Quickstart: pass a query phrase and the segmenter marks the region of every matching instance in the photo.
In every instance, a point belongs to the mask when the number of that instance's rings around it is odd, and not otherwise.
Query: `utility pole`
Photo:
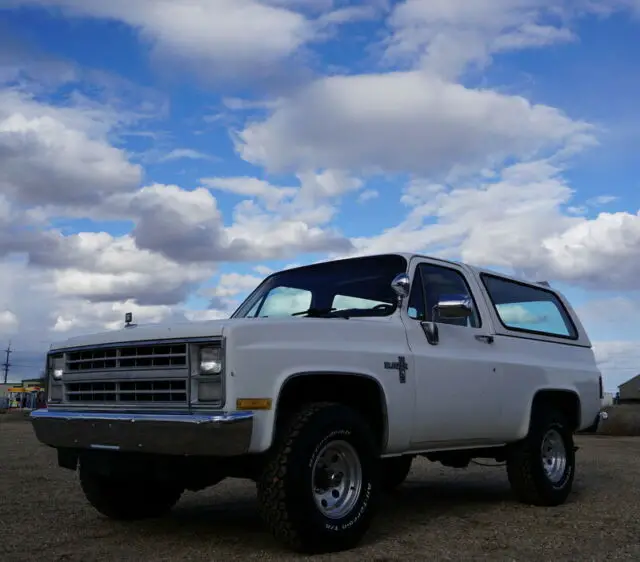
[[[4,350],[5,354],[5,361],[3,365],[2,365],[4,372],[4,384],[8,383],[7,382],[8,375],[9,369],[11,365],[9,361],[10,354],[12,353],[11,346],[11,341],[9,341],[8,347]]]

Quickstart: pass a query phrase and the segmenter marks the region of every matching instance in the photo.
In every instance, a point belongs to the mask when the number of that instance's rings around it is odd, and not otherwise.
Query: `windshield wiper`
[[[304,311],[298,312],[291,314],[291,316],[298,316],[305,315],[309,317],[331,317],[331,313],[337,309],[335,308],[313,308],[313,307]]]

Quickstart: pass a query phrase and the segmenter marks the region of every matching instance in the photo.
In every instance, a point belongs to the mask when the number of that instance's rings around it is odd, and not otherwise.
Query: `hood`
[[[169,322],[156,324],[140,325],[92,334],[77,336],[52,344],[50,350],[62,350],[71,348],[96,346],[121,343],[159,341],[163,340],[216,337],[222,336],[232,326],[241,326],[245,324],[253,326],[260,326],[267,331],[276,328],[293,323],[302,324],[309,322],[313,325],[319,321],[323,322],[390,322],[394,319],[392,315],[385,317],[373,317],[353,318],[346,320],[304,318],[300,317],[292,318],[291,317],[251,319],[243,318],[206,321]]]
[[[216,320],[214,321],[174,322],[157,324],[137,325],[127,328],[73,337],[63,341],[57,342],[51,345],[51,350],[58,350],[70,348],[142,341],[153,341],[182,338],[214,337],[222,335],[225,325],[233,320]]]

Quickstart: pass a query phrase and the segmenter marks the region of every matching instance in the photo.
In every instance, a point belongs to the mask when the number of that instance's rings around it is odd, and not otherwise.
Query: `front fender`
[[[293,377],[308,373],[356,374],[376,380],[386,397],[389,418],[400,427],[409,427],[414,396],[412,379],[401,385],[397,384],[397,373],[384,369],[384,363],[403,353],[410,359],[403,323],[391,319],[387,321],[369,321],[354,319],[292,319],[280,321],[256,320],[236,323],[225,334],[227,341],[227,405],[233,409],[238,398],[271,398],[272,410],[257,411],[250,452],[263,452],[272,445],[277,403],[284,384]],[[390,433],[390,440],[399,439],[399,430]]]
[[[250,449],[252,453],[264,452],[272,446],[275,436],[278,408],[280,403],[283,390],[288,383],[301,377],[316,376],[334,376],[357,377],[373,381],[378,387],[381,398],[381,406],[383,414],[383,426],[384,430],[383,443],[387,443],[389,438],[388,411],[387,391],[384,384],[373,372],[357,372],[344,366],[333,365],[329,366],[325,365],[307,366],[294,366],[279,373],[272,381],[269,389],[265,384],[263,395],[272,397],[272,406],[270,410],[255,413],[258,419],[254,426]]]

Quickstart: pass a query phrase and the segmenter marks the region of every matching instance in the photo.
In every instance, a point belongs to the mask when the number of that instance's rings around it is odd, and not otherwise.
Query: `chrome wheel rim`
[[[542,461],[545,474],[548,480],[554,484],[560,483],[565,474],[567,466],[567,458],[566,449],[563,438],[557,430],[551,429],[544,436],[541,447]]]
[[[317,456],[312,468],[312,491],[316,505],[321,513],[329,519],[339,519],[350,513],[356,505],[362,489],[362,467],[358,454],[355,449],[350,443],[341,440],[331,442],[325,445]]]

